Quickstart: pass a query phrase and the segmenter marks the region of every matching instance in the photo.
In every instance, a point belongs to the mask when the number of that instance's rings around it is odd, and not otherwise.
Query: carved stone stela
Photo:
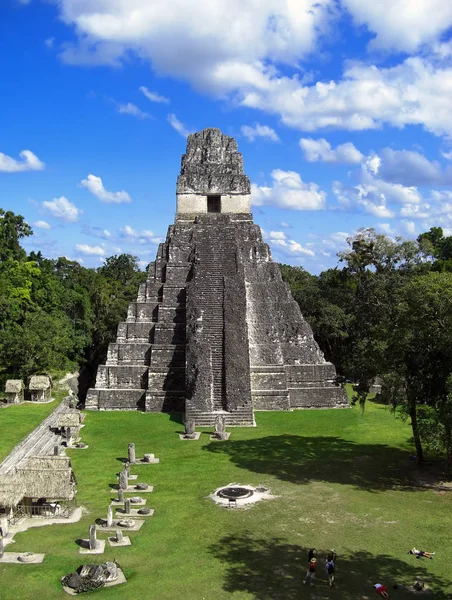
[[[272,262],[269,246],[263,242],[260,227],[253,222],[249,179],[243,172],[243,162],[235,140],[216,129],[207,129],[189,136],[177,184],[177,211],[174,224],[169,227],[166,241],[159,246],[156,259],[149,267],[147,282],[140,287],[137,300],[129,306],[127,320],[119,324],[116,343],[110,344],[106,364],[99,367],[95,387],[89,390],[85,408],[92,409],[185,412],[186,419],[194,419],[197,426],[213,426],[218,416],[223,416],[226,425],[254,425],[253,409],[282,410],[301,408],[344,407],[348,405],[344,390],[334,385],[335,367],[326,361],[287,286],[282,280],[278,264]]]

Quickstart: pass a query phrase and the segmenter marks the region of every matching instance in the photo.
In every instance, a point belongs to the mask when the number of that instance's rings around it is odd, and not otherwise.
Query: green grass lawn
[[[56,392],[54,402],[42,404],[29,402],[16,405],[8,405],[4,408],[0,408],[0,462],[2,462],[15,446],[35,428],[53,411],[67,392]]]
[[[447,598],[452,592],[450,580],[450,533],[452,529],[452,494],[417,488],[410,485],[416,468],[410,463],[410,428],[381,405],[369,403],[363,416],[360,409],[256,413],[257,428],[234,428],[229,442],[211,441],[205,432],[199,441],[180,441],[177,433],[183,429],[175,416],[126,412],[88,413],[82,434],[90,449],[70,452],[78,479],[78,502],[90,512],[77,524],[33,529],[16,536],[16,543],[7,549],[47,553],[43,565],[0,565],[0,600],[65,599],[59,579],[83,563],[117,559],[127,575],[128,584],[95,592],[106,599],[273,600],[378,598],[372,584],[412,583],[417,574],[427,578],[434,591],[428,598]],[[130,442],[135,442],[138,456],[151,451],[161,458],[161,464],[131,468],[143,480],[155,486],[152,494],[144,495],[156,512],[132,538],[132,546],[113,550],[107,545],[105,555],[80,556],[75,540],[87,537],[89,525],[105,514],[112,494],[109,490]],[[267,485],[276,497],[245,510],[224,510],[205,497],[216,488],[231,482]],[[320,556],[333,546],[338,554],[337,588],[328,588],[320,560],[317,587],[311,588],[302,585],[309,547],[317,547]],[[413,546],[438,552],[433,560],[418,560],[406,553]],[[391,599],[414,597],[408,591],[391,589]]]

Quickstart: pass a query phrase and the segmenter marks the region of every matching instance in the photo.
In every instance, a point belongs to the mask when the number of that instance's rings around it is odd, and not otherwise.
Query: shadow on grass
[[[272,436],[251,440],[230,440],[224,444],[212,443],[205,446],[204,450],[214,453],[228,455],[236,466],[253,472],[272,475],[282,480],[300,484],[319,481],[352,485],[359,489],[376,492],[382,490],[395,488],[408,490],[417,489],[412,465],[407,451],[381,444],[357,444],[338,437],[305,437],[286,434],[277,436]]]
[[[372,584],[383,583],[389,590],[391,599],[412,599],[426,594],[414,593],[402,588],[401,585],[411,586],[417,576],[432,589],[426,597],[437,600],[450,598],[446,591],[448,582],[428,572],[428,564],[417,561],[413,556],[413,564],[387,555],[374,555],[365,551],[354,553],[350,552],[337,558],[336,585],[329,589],[324,570],[324,560],[327,552],[317,552],[318,565],[316,586],[312,587],[303,585],[303,580],[306,572],[308,548],[286,543],[285,539],[277,538],[266,539],[255,537],[247,531],[240,535],[225,536],[208,549],[218,559],[228,564],[222,589],[230,593],[239,592],[247,592],[256,600],[297,600],[303,598],[355,600],[363,598],[379,598]],[[398,585],[398,589],[392,589],[394,584]]]

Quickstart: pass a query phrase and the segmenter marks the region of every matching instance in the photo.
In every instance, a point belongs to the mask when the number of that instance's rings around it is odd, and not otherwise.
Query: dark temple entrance
[[[207,198],[207,212],[210,213],[221,213],[221,195],[209,195]]]

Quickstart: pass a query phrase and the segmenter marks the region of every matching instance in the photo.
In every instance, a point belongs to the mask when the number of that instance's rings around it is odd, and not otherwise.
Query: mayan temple
[[[110,344],[106,364],[98,368],[96,387],[88,391],[85,408],[106,410],[183,411],[199,425],[212,425],[218,415],[224,415],[228,425],[254,425],[254,410],[287,410],[296,408],[348,406],[345,391],[334,384],[336,375],[334,366],[326,361],[287,286],[282,280],[278,264],[272,262],[269,246],[263,242],[260,227],[252,222],[250,180],[243,172],[243,162],[235,140],[216,129],[207,129],[189,136],[177,183],[177,211],[174,224],[169,227],[166,241],[159,246],[156,259],[149,267],[147,282],[140,287],[136,303],[130,304],[126,321],[119,324],[116,343]]]

